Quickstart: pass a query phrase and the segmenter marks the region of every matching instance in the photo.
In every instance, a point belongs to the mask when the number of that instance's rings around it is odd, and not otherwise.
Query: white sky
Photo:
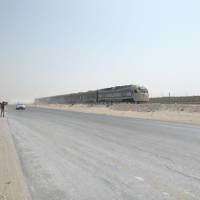
[[[62,0],[34,0],[30,1],[16,0],[1,1],[0,13],[0,98],[12,101],[19,100],[32,100],[36,97],[47,96],[88,90],[126,84],[137,84],[146,86],[149,90],[151,96],[165,96],[171,91],[171,95],[200,95],[200,61],[199,57],[200,47],[200,14],[199,10],[200,2],[196,0],[186,1],[182,0],[172,1],[155,0],[151,1],[147,0],[138,1],[134,0],[76,0],[72,1]]]

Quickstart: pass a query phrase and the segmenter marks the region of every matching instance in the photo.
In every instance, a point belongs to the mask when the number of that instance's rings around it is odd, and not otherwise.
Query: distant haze
[[[166,1],[160,0],[143,0],[139,1],[133,0],[75,0],[71,1],[65,0],[34,0],[30,1],[14,0],[1,1],[0,13],[0,100],[19,101],[31,101],[36,97],[41,97],[74,92],[127,84],[138,84],[148,87],[151,96],[166,96],[169,92],[173,95],[200,95],[200,61],[199,57],[200,47],[200,11],[200,1],[170,0]]]

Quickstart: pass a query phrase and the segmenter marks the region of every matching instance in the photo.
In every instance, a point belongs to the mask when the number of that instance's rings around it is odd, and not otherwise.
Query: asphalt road
[[[9,108],[7,114],[11,130],[29,187],[34,200],[147,200],[200,200],[200,126],[139,119],[133,119],[91,114],[34,108],[29,108],[25,111],[15,111],[14,108]]]

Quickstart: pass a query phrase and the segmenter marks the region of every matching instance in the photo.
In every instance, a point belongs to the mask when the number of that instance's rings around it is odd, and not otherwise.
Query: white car
[[[16,106],[16,110],[25,110],[26,109],[26,105],[22,103],[17,103]]]

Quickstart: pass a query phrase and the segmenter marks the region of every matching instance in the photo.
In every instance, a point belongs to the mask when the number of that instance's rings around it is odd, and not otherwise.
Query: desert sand
[[[45,108],[58,109],[70,111],[81,112],[100,114],[110,115],[115,116],[127,117],[147,119],[161,120],[164,121],[177,122],[197,124],[200,124],[200,105],[175,104],[124,104],[102,105],[95,105],[77,104],[73,105],[55,104],[35,104],[34,107],[40,107]]]

